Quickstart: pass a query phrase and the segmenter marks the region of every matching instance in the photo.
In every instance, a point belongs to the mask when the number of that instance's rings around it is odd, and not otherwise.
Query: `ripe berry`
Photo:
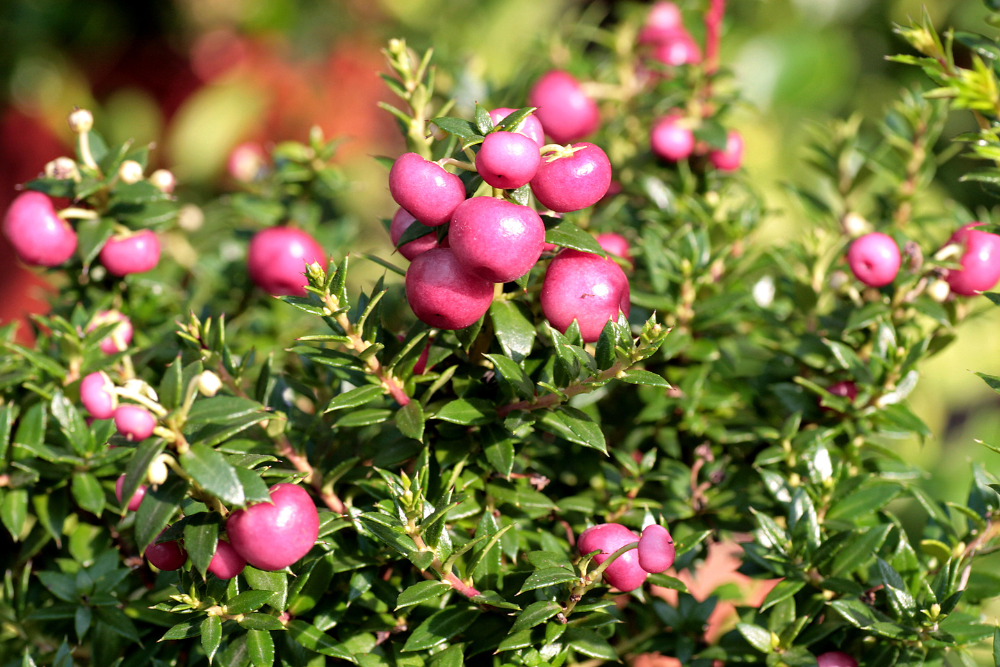
[[[651,524],[644,529],[639,541],[638,554],[639,565],[648,573],[660,573],[672,566],[675,558],[675,547],[672,539],[667,529],[657,524]]]
[[[858,667],[857,661],[849,654],[839,651],[830,651],[815,657],[818,667]]]
[[[531,189],[539,203],[553,211],[566,212],[580,210],[596,203],[603,197],[610,187],[612,171],[610,162],[603,150],[594,144],[584,142],[571,145],[575,150],[571,155],[561,156],[549,156],[542,159],[535,175],[531,180]]]
[[[532,139],[540,148],[545,145],[544,131],[540,122],[534,114],[529,114],[519,123],[514,132],[524,135]],[[499,123],[510,114],[516,111],[516,109],[506,108],[499,108],[489,111],[490,117],[495,125]]]
[[[553,70],[542,76],[532,87],[528,96],[529,104],[538,109],[534,112],[545,131],[556,143],[562,144],[578,140],[594,132],[600,124],[600,115],[596,102],[585,94],[577,80],[565,71]]]
[[[145,556],[148,561],[162,571],[172,571],[180,569],[187,560],[187,554],[176,541],[169,541],[161,543],[155,543],[148,546],[144,553]]]
[[[305,274],[307,265],[317,262],[324,266],[327,261],[325,251],[310,235],[299,229],[281,226],[261,230],[255,234],[249,245],[247,263],[249,274],[254,283],[266,292],[274,296],[289,295],[304,296],[308,282]]]
[[[591,527],[580,534],[577,545],[581,554],[586,554],[596,550],[602,552],[594,557],[594,562],[600,565],[613,553],[625,545],[638,541],[639,537],[625,526],[615,523],[607,523]],[[640,565],[637,550],[631,550],[619,556],[604,572],[603,577],[605,581],[622,592],[628,592],[640,587],[645,581],[647,573]]]
[[[845,397],[853,402],[856,398],[858,394],[857,388],[854,382],[850,381],[840,381],[828,387],[827,391],[832,394],[841,397]]]
[[[247,561],[226,541],[219,539],[217,543],[216,551],[212,558],[208,567],[207,571],[213,574],[220,579],[225,580],[229,580],[241,573],[245,568]]]
[[[608,320],[617,320],[620,310],[627,318],[630,308],[628,280],[622,270],[612,259],[570,249],[564,249],[551,262],[546,272],[540,296],[541,307],[546,318],[556,329],[564,333],[574,319],[578,322],[583,340],[587,342],[596,342]]]
[[[405,278],[405,289],[407,300],[416,317],[432,327],[451,330],[464,328],[476,322],[489,308],[492,301],[494,289],[493,283],[467,272],[458,261],[453,250],[449,248],[438,248],[424,253],[413,260],[407,270]]]
[[[682,15],[680,9],[672,2],[661,1],[655,3],[647,17],[646,23],[639,33],[638,41],[642,44],[662,42],[669,38],[676,31],[683,28]]]
[[[397,158],[390,171],[389,178],[390,193],[395,202],[422,223],[429,226],[437,226],[449,221],[456,207],[465,200],[465,186],[458,177],[444,170],[440,165],[426,160],[416,153],[406,153]]]
[[[109,355],[126,350],[133,337],[133,328],[128,317],[116,310],[98,312],[87,327],[88,332],[102,325],[117,321],[121,323],[105,338],[99,344],[102,353]]]
[[[630,249],[630,244],[624,237],[616,233],[610,232],[598,234],[595,238],[599,245],[608,253],[626,260],[631,264]]]
[[[686,64],[697,64],[702,60],[702,54],[700,48],[690,34],[683,27],[675,30],[661,33],[652,51],[652,59],[662,63],[674,67]]]
[[[464,202],[455,211],[449,230],[449,242],[455,257],[464,269],[476,276],[491,283],[500,283],[512,281],[528,272],[538,260],[541,254],[545,237],[544,225],[537,213],[528,207],[490,197],[475,197]]]
[[[271,503],[259,503],[242,510],[236,510],[229,517],[226,524],[226,532],[234,549],[253,567],[264,570],[277,571],[289,566],[301,559],[314,545],[318,536],[319,520],[317,509],[308,493],[300,487],[292,484],[282,483],[270,487]]]
[[[953,292],[960,295],[971,296],[991,289],[1000,279],[1000,236],[971,228],[981,223],[974,222],[963,226],[952,235],[949,243],[964,244],[965,250],[960,260],[962,270],[949,270],[945,277]]]
[[[232,149],[227,160],[227,172],[236,181],[248,183],[256,179],[266,163],[266,155],[262,147],[254,142],[245,142]]]
[[[438,246],[437,234],[431,233],[407,243],[397,249],[406,259],[411,261],[419,255]],[[390,228],[390,237],[394,247],[404,233],[416,219],[400,207],[393,216]]]
[[[95,419],[108,419],[113,417],[117,406],[117,395],[114,390],[114,385],[106,374],[102,371],[96,371],[85,376],[80,385],[80,398],[83,405]]]
[[[116,276],[125,276],[130,274],[146,272],[156,267],[160,257],[160,243],[155,233],[147,229],[135,233],[123,238],[112,238],[107,241],[101,250],[99,256],[101,264],[112,274]]]
[[[71,226],[64,220],[58,217],[49,197],[39,192],[29,191],[21,194],[15,199],[8,209],[3,222],[3,231],[20,259],[27,264],[52,267],[61,265],[73,255],[77,247],[77,237]]]
[[[145,485],[140,485],[131,498],[128,503],[127,509],[130,511],[137,511],[145,495],[147,488]],[[117,479],[115,487],[115,494],[117,499],[121,504],[122,500],[122,493],[125,476],[124,474]]]
[[[873,232],[858,238],[852,242],[847,255],[848,264],[856,277],[864,284],[871,287],[881,287],[892,283],[896,276],[901,264],[901,254],[895,241],[888,235],[878,232]]]
[[[141,441],[149,437],[155,429],[157,421],[150,412],[143,408],[135,405],[125,404],[118,407],[113,413],[116,429],[130,441]]]
[[[515,189],[527,184],[535,175],[540,163],[539,147],[535,141],[522,134],[501,131],[489,134],[484,140],[475,159],[476,170],[486,183],[496,188]]]
[[[673,113],[659,119],[655,122],[651,132],[650,141],[652,151],[658,156],[670,161],[679,161],[690,156],[695,146],[695,138],[692,130],[683,123],[684,117],[678,113]]]
[[[741,134],[735,130],[730,130],[727,134],[726,149],[715,149],[709,152],[709,160],[714,167],[721,171],[734,171],[739,169],[741,164],[743,148],[743,142]]]

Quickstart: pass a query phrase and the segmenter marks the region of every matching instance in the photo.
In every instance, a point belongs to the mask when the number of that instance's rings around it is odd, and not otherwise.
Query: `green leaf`
[[[234,469],[243,489],[246,503],[269,502],[270,498],[269,488],[256,471],[234,465]]]
[[[875,479],[862,484],[836,503],[827,511],[826,520],[835,520],[840,518],[853,519],[868,516],[886,505],[903,491],[903,487],[896,483],[883,481]]]
[[[162,438],[149,438],[139,443],[127,465],[125,477],[122,487],[122,498],[131,498],[146,478],[148,468],[150,464],[165,449],[166,443]],[[125,509],[123,505],[123,514]]]
[[[219,533],[219,515],[215,513],[202,512],[191,516],[184,526],[184,548],[191,559],[193,565],[201,572],[203,577],[207,576],[207,569],[216,551]]]
[[[511,484],[507,482],[498,481],[487,484],[487,492],[500,502],[510,504],[525,511],[534,510],[546,512],[556,509],[556,505],[546,496],[540,492],[530,487]]]
[[[360,519],[369,530],[385,543],[405,556],[409,556],[416,552],[417,548],[411,537],[405,534],[400,527],[393,525],[386,516],[375,512],[360,515]]]
[[[491,402],[481,399],[473,398],[469,399],[456,399],[447,403],[430,418],[461,425],[476,425],[489,423],[497,418],[495,408]]]
[[[249,630],[247,633],[247,643],[248,653],[251,663],[256,667],[272,667],[274,660],[274,643],[270,633],[265,630]]]
[[[660,376],[654,373],[645,370],[637,369],[626,370],[623,376],[616,378],[628,383],[640,385],[646,385],[666,388],[670,387],[669,383]]]
[[[432,120],[435,125],[444,131],[466,140],[481,139],[483,135],[474,123],[464,119],[449,117],[440,117]]]
[[[508,479],[512,471],[515,453],[514,446],[515,440],[505,428],[498,424],[487,424],[480,431],[483,449],[489,463],[497,473]]]
[[[419,441],[423,439],[425,420],[422,404],[416,400],[412,400],[396,412],[395,423],[397,427],[404,436]]]
[[[577,628],[568,628],[562,639],[574,650],[590,657],[606,661],[621,662],[612,646],[594,631]]]
[[[518,592],[518,595],[531,590],[576,581],[580,578],[573,572],[560,567],[551,567],[537,570],[530,575]]]
[[[39,579],[42,583],[55,597],[66,602],[76,603],[80,603],[75,580],[67,575],[61,573],[50,571],[41,571],[37,573]]]
[[[264,406],[257,402],[246,398],[219,395],[214,397],[203,398],[194,402],[188,414],[186,424],[224,424],[228,422],[250,414],[264,411]],[[262,415],[262,419],[267,417]]]
[[[496,129],[508,131],[515,131],[524,119],[535,111],[537,107],[525,107],[511,112],[500,120],[496,125]]]
[[[203,618],[199,618],[189,619],[175,625],[163,635],[159,641],[165,641],[186,639],[199,636],[201,632],[201,625]]]
[[[187,493],[188,484],[185,480],[172,474],[166,482],[153,489],[148,490],[144,497],[143,501],[136,513],[135,527],[135,538],[139,551],[143,552],[167,525],[171,518],[179,508],[180,503]]]
[[[830,568],[830,576],[836,576],[855,571],[870,564],[874,559],[879,549],[894,526],[890,524],[884,524],[871,527],[862,532],[857,530],[838,552]]]
[[[465,663],[462,647],[461,645],[454,645],[434,655],[433,659],[430,663],[430,667],[462,667]]]
[[[537,332],[529,310],[525,304],[512,301],[494,301],[491,305],[489,311],[496,337],[506,355],[519,364],[530,354]]]
[[[306,648],[324,655],[348,661],[357,664],[357,660],[344,646],[327,635],[314,626],[305,621],[299,620],[293,620],[287,626],[290,637]]]
[[[521,367],[514,361],[506,356],[495,354],[483,355],[490,360],[499,374],[515,391],[517,395],[524,399],[532,399],[535,395],[535,385]]]
[[[556,225],[547,229],[545,237],[546,242],[561,246],[599,255],[605,257],[606,253],[593,236],[568,220],[561,220]]]
[[[769,592],[760,606],[760,610],[763,611],[794,595],[805,586],[805,582],[786,579],[781,581]]]
[[[14,445],[20,445],[32,450],[43,444],[46,426],[46,405],[42,403],[35,403],[23,413],[17,430],[14,437]]]
[[[28,493],[26,489],[11,489],[3,496],[3,503],[0,507],[0,520],[10,533],[14,540],[18,541],[28,515]]]
[[[58,423],[62,432],[66,437],[73,449],[78,455],[83,456],[94,449],[93,438],[84,420],[75,407],[58,389],[53,395],[50,404],[51,413]]]
[[[491,117],[486,109],[477,103],[475,109],[475,123],[478,130],[484,135],[490,132],[494,129],[494,124]]]
[[[274,598],[274,592],[270,590],[252,590],[242,592],[232,599],[226,602],[227,611],[231,615],[235,615],[244,614],[256,611],[269,602]]]
[[[773,650],[771,643],[771,633],[766,629],[756,625],[745,623],[739,623],[736,628],[750,644],[759,651],[770,654]]]
[[[287,608],[288,596],[288,586],[287,577],[284,572],[273,572],[260,570],[248,565],[243,572],[243,576],[255,591],[271,591],[273,595],[267,604],[279,611],[283,611]]]
[[[119,635],[136,643],[141,643],[141,639],[133,622],[123,611],[116,606],[95,606],[94,610],[98,619]]]
[[[222,622],[219,616],[214,615],[208,617],[200,624],[201,644],[210,664],[211,664],[215,654],[219,647],[222,635]]]
[[[241,506],[246,503],[243,487],[236,472],[221,453],[202,444],[195,444],[190,446],[189,450],[180,455],[180,462],[191,477],[202,489],[226,503]]]
[[[539,601],[529,605],[518,617],[510,631],[512,633],[531,628],[548,620],[562,611],[562,607],[559,603],[552,601]]]
[[[8,403],[0,407],[0,461],[4,461],[9,445],[13,424],[17,417],[19,410],[17,405],[13,403]]]
[[[95,220],[85,220],[78,223],[76,229],[78,244],[76,253],[85,267],[90,267],[114,231],[115,219],[110,217],[103,217]]]
[[[178,407],[181,403],[183,398],[182,393],[184,388],[182,386],[183,378],[182,374],[183,368],[182,358],[179,354],[167,367],[157,390],[159,401],[166,409],[172,410]]]
[[[457,607],[453,606],[439,611],[434,614],[421,623],[413,632],[407,640],[401,651],[406,652],[425,650],[443,643],[467,629],[481,614],[480,609]]]
[[[333,425],[338,428],[361,427],[381,423],[386,421],[394,415],[393,411],[386,409],[369,409],[365,410],[355,410],[346,414]]]
[[[250,630],[283,630],[284,626],[280,619],[275,616],[268,614],[252,612],[243,616],[238,622],[242,628]]]
[[[655,573],[648,575],[647,580],[650,584],[662,587],[676,590],[682,593],[687,593],[689,592],[686,585],[680,580],[674,577],[660,573]]]
[[[992,648],[993,659],[995,667],[1000,667],[1000,625],[994,629]]]
[[[83,509],[99,517],[105,505],[105,495],[100,483],[90,472],[77,472],[72,476],[71,489],[73,497],[78,505]]]
[[[397,596],[396,610],[415,605],[440,597],[451,590],[451,585],[441,581],[430,580],[417,583],[407,588]]]
[[[577,444],[598,450],[607,456],[607,447],[604,435],[600,427],[585,413],[575,408],[564,405],[550,411],[545,411],[536,422],[540,428]]]
[[[365,404],[383,395],[384,391],[380,385],[365,385],[363,386],[354,388],[335,397],[328,403],[324,410],[324,414],[339,409],[354,408]]]

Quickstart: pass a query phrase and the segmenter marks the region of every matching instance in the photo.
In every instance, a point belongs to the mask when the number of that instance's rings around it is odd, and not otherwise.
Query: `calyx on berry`
[[[255,568],[271,571],[281,570],[300,560],[315,544],[319,530],[319,517],[316,507],[308,493],[300,487],[292,484],[281,483],[270,487],[270,503],[259,503],[244,509],[234,511],[227,520],[226,532],[235,551]]]
[[[611,184],[612,171],[610,161],[602,149],[592,143],[582,142],[568,147],[558,148],[544,157],[539,164],[536,174],[530,181],[532,191],[540,204],[555,212],[569,212],[586,208],[598,202],[607,192]]]

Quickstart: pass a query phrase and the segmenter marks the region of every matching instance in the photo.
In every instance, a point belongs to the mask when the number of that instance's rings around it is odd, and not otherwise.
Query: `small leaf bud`
[[[68,116],[68,123],[71,130],[78,134],[88,133],[93,127],[93,115],[89,110],[83,109],[76,109]]]
[[[222,383],[218,375],[211,371],[206,370],[200,374],[198,382],[198,391],[203,395],[207,397],[215,396],[218,391],[222,387]]]
[[[120,166],[118,172],[119,179],[127,184],[133,184],[138,182],[143,179],[143,168],[138,162],[131,160],[125,160]]]

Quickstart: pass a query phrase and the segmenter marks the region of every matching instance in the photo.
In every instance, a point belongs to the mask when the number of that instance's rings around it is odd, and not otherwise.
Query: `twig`
[[[430,567],[435,572],[441,577],[444,582],[449,584],[453,589],[470,599],[479,596],[481,593],[474,587],[465,583],[456,575],[450,571],[445,572],[443,565],[438,557],[435,555]],[[416,533],[412,538],[418,549],[422,551],[430,551],[420,535]],[[422,572],[426,578],[430,579],[434,578],[433,574],[429,571]]]
[[[719,47],[721,35],[721,26],[725,12],[725,0],[711,0],[709,8],[705,15],[706,40],[705,47],[705,74],[712,75],[717,71],[719,63]]]
[[[296,470],[307,474],[306,480],[329,509],[338,514],[344,515],[348,512],[346,506],[332,490],[324,490],[322,477],[318,475],[305,456],[297,453],[286,436],[281,436],[276,443],[276,448],[279,455],[289,460]]]
[[[503,417],[516,410],[522,410],[529,411],[538,409],[551,408],[578,394],[587,393],[596,389],[603,383],[616,377],[627,368],[622,362],[618,362],[596,376],[565,388],[558,394],[553,393],[530,400],[525,400],[512,403],[497,408],[498,415]]]

